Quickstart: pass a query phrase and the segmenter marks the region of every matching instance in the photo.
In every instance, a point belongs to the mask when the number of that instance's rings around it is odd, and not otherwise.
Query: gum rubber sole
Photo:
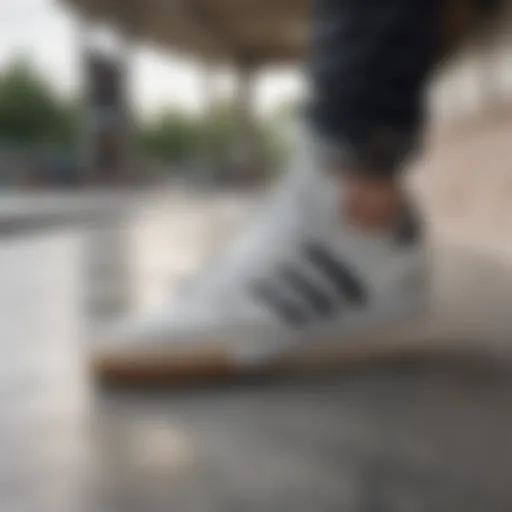
[[[228,350],[223,348],[185,353],[176,353],[130,354],[92,355],[89,366],[92,377],[99,383],[130,386],[137,385],[157,384],[182,385],[231,380],[250,375],[272,375],[333,369],[348,366],[392,359],[428,351],[432,345],[419,325],[418,316],[413,317],[409,316],[409,320],[388,328],[381,327],[363,337],[354,335],[354,339],[313,345],[284,353],[269,363],[252,366],[247,366],[237,363]]]

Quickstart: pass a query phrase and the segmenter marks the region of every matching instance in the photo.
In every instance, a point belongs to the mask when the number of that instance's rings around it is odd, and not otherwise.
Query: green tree
[[[255,164],[255,171],[265,173],[274,169],[281,160],[284,152],[284,143],[278,135],[281,129],[280,116],[269,116],[263,120],[256,120],[249,134],[240,123],[240,115],[233,102],[225,100],[216,103],[201,116],[194,116],[176,107],[162,111],[159,116],[143,124],[139,124],[139,140],[141,152],[148,158],[162,162],[177,164],[206,159],[207,165],[201,166],[201,172],[217,176],[243,173],[243,158],[240,153],[244,137],[251,136],[254,144],[255,156],[258,160]],[[187,172],[187,167],[182,167],[183,171]]]
[[[237,121],[236,111],[232,103],[228,101],[220,101],[211,106],[210,110],[204,116],[202,120],[202,125],[201,136],[206,147],[209,147],[219,159],[227,158],[230,152],[240,136],[240,130]]]
[[[140,130],[140,142],[142,146],[142,150],[151,157],[164,161],[175,163],[179,163],[191,157],[198,151],[199,139],[198,130],[199,130],[197,121],[190,116],[176,109],[164,111],[154,120],[142,126]]]
[[[12,62],[0,75],[0,141],[21,144],[32,146],[69,146],[72,139],[76,116],[71,105],[61,99],[39,75],[28,60],[19,59]]]

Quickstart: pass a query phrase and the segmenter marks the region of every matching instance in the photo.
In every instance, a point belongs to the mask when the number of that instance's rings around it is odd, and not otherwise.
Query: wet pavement
[[[273,511],[278,512],[424,512],[509,512],[512,508],[512,375],[503,357],[499,365],[484,359],[418,358],[390,361],[326,375],[182,390],[98,390],[88,378],[82,333],[82,237],[69,231],[4,242],[0,246],[0,506],[1,512],[169,512]],[[440,338],[479,346],[505,347],[512,334],[512,275],[505,261],[441,244],[436,260],[436,303]]]

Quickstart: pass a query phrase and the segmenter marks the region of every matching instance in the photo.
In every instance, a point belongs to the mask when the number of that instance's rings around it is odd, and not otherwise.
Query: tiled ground
[[[95,390],[87,378],[81,345],[77,335],[80,329],[79,236],[65,233],[26,240],[11,240],[0,247],[0,512],[248,512],[253,511],[298,512],[509,512],[512,508],[512,375],[505,366],[500,368],[485,364],[441,361],[388,363],[321,377],[205,389],[141,392]],[[470,333],[483,344],[511,336],[512,276],[507,266],[464,251],[449,250],[439,261],[437,289],[442,298],[438,305],[446,337]]]

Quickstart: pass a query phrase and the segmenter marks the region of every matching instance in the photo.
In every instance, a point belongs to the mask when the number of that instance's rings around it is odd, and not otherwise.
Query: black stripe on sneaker
[[[294,327],[299,327],[308,321],[308,314],[297,304],[283,297],[272,287],[263,282],[254,283],[251,287],[252,294],[283,321],[287,324]]]
[[[358,304],[362,304],[366,302],[367,298],[367,294],[362,282],[350,268],[344,263],[335,258],[328,250],[316,243],[308,243],[305,247],[305,252],[308,259],[342,294],[346,300]]]
[[[327,316],[335,311],[335,303],[325,292],[320,289],[299,272],[288,266],[282,266],[279,271],[278,275],[278,279],[287,285],[293,293],[294,293],[311,307],[314,312],[323,316]]]

